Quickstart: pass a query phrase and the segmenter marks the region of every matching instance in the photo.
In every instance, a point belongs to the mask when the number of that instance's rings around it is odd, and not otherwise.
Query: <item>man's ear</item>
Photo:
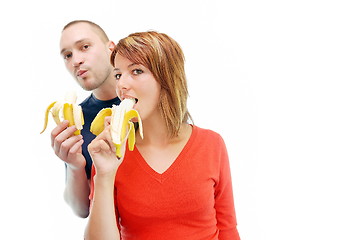
[[[111,52],[115,49],[115,45],[113,41],[109,41],[108,44],[108,46]]]

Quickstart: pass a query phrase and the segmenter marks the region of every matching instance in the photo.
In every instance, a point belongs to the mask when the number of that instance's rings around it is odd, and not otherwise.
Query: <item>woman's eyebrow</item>
[[[129,68],[135,65],[141,65],[136,63],[132,63],[128,65],[127,68]],[[120,69],[118,68],[114,68],[113,71],[120,71]]]

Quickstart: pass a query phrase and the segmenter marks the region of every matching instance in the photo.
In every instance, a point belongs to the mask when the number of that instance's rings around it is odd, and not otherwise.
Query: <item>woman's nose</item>
[[[130,84],[131,77],[125,74],[122,74],[120,78],[121,79],[118,79],[116,87],[117,87],[117,89],[121,96],[122,98],[122,95],[126,94],[126,93],[130,88],[131,87]]]
[[[118,82],[118,84],[121,90],[122,89],[128,89],[130,84],[130,76],[127,74],[122,74]]]

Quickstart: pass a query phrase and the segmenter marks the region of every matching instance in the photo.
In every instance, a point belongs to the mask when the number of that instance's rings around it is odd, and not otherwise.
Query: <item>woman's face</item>
[[[114,72],[115,78],[117,82],[116,89],[117,94],[121,100],[128,98],[135,98],[137,102],[134,107],[140,114],[142,120],[144,121],[154,114],[160,114],[159,105],[160,92],[161,88],[159,82],[157,82],[150,70],[140,64],[136,64],[132,62],[126,58],[116,53],[114,64],[115,65]]]

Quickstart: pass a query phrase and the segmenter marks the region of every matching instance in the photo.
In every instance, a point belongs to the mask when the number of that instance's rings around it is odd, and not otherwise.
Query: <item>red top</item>
[[[225,240],[240,240],[236,225],[236,221],[228,156],[224,142],[220,135],[212,131],[193,126],[192,135],[182,151],[174,162],[164,173],[160,174],[152,169],[143,158],[136,147],[133,152],[127,151],[123,162],[118,169],[115,182],[115,206],[121,236],[123,240],[141,239],[162,240],[210,240],[214,239]],[[92,183],[90,199],[94,188]]]

